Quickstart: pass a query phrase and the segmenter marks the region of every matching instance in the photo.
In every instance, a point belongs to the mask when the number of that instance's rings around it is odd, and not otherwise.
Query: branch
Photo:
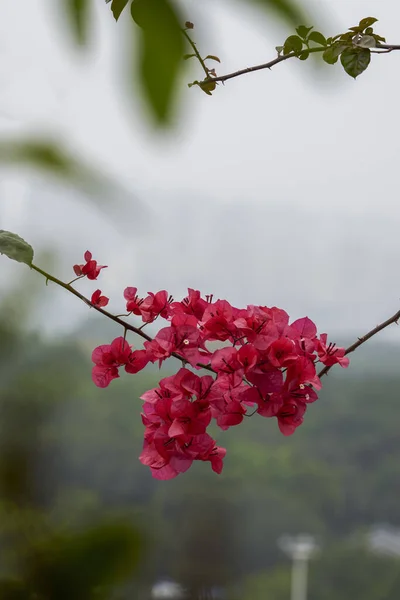
[[[134,326],[117,316],[91,303],[91,301],[70,285],[47,273],[32,263],[30,267],[41,275],[46,278],[46,282],[51,281],[74,295],[90,307],[91,307],[111,320],[122,326],[126,330],[128,330],[138,335],[148,341],[152,341],[152,338],[141,329]],[[175,351],[170,355],[182,362],[188,362],[177,353]],[[215,372],[210,366],[198,363],[198,366],[213,373]]]
[[[135,327],[126,321],[102,308],[92,304],[90,300],[83,295],[74,288],[69,283],[65,283],[57,278],[49,274],[32,263],[31,268],[46,278],[46,282],[51,281],[74,295],[90,307],[94,308],[98,312],[120,325],[125,329],[134,333],[148,341],[152,341],[152,338],[144,332],[142,328]],[[385,328],[394,323],[398,324],[400,317],[400,310],[391,317],[371,330],[347,348],[344,355],[352,353],[360,346]],[[318,373],[318,378],[326,375],[334,365],[326,366]],[[216,372],[209,366],[198,362],[197,366],[213,373]],[[170,355],[182,362],[187,361],[177,353],[175,351]]]
[[[261,70],[270,69],[274,66],[289,59],[298,57],[298,53],[292,52],[286,55],[280,55],[271,61],[239,70],[223,75],[215,77],[207,77],[204,81],[204,83],[211,81],[216,82],[224,82],[230,79]],[[373,49],[375,54],[385,54],[393,51],[400,50],[400,45],[379,44]],[[310,48],[309,53],[323,52],[327,49],[321,46],[322,47]]]
[[[186,29],[181,29],[182,33],[187,40],[190,45],[191,46],[196,57],[203,69],[206,75],[207,80],[209,77],[209,71],[206,65],[199,52],[195,43],[188,34]]]
[[[394,323],[398,324],[400,317],[400,310],[388,319],[382,323],[371,330],[347,348],[345,352],[345,355],[349,354],[355,351],[356,349],[378,333],[390,325]],[[321,377],[329,372],[333,365],[331,366],[326,366],[318,373],[318,377]]]

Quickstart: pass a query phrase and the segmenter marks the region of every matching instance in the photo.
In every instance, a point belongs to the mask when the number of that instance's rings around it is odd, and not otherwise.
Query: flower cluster
[[[321,384],[316,368],[318,362],[326,366],[337,364],[347,368],[349,362],[344,349],[327,342],[327,334],[318,335],[316,325],[307,317],[290,322],[289,315],[281,308],[250,305],[242,309],[233,307],[227,300],[213,300],[212,296],[202,297],[199,291],[188,289],[188,296],[179,302],[174,302],[165,290],[139,298],[136,287],[127,287],[124,293],[127,311],[141,318],[145,325],[161,317],[168,323],[151,339],[145,334],[144,349],[133,350],[124,337],[117,338],[109,345],[101,345],[93,351],[93,380],[98,387],[105,387],[119,375],[119,368],[124,367],[127,373],[137,373],[150,362],[161,364],[171,356],[180,359],[184,365],[176,374],[161,380],[158,387],[145,393],[141,398],[144,402],[142,420],[145,427],[144,444],[140,461],[151,468],[153,476],[159,479],[170,479],[187,470],[195,460],[209,461],[214,472],[221,473],[225,452],[206,431],[212,420],[223,430],[240,424],[247,415],[258,413],[261,417],[276,417],[280,431],[285,435],[291,435],[302,422],[308,405],[316,400]],[[126,324],[126,329],[142,335],[142,329]],[[201,376],[186,367],[196,370],[205,369],[209,374]]]

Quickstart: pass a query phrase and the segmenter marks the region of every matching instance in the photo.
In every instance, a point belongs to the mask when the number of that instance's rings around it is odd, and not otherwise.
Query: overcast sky
[[[35,131],[55,136],[99,170],[117,178],[146,209],[145,227],[132,209],[125,214],[101,215],[66,191],[32,175],[2,173],[0,184],[0,228],[16,231],[39,249],[51,246],[61,259],[56,269],[61,278],[69,279],[69,268],[89,247],[101,263],[109,264],[98,285],[115,299],[111,306],[121,310],[120,294],[126,285],[136,285],[143,293],[165,287],[177,297],[189,286],[226,298],[236,305],[251,303],[280,306],[296,317],[306,314],[323,330],[364,332],[396,311],[400,304],[400,244],[398,99],[400,91],[400,52],[373,57],[371,67],[354,82],[339,66],[316,69],[306,63],[291,60],[275,68],[238,78],[218,88],[212,97],[182,85],[182,103],[175,130],[167,135],[152,131],[138,96],[127,95],[122,87],[127,22],[114,23],[108,6],[97,0],[92,47],[86,55],[72,49],[53,0],[16,0],[3,5],[0,26],[0,129],[2,136]],[[202,0],[202,10],[194,0],[185,0],[202,51],[220,56],[219,74],[268,60],[290,32],[288,27],[239,2]],[[346,30],[367,15],[380,18],[375,30],[393,43],[400,43],[400,5],[394,0],[323,0],[307,4],[326,36]],[[87,309],[61,291],[45,290],[48,329],[66,328],[87,316]],[[24,267],[0,261],[1,282]],[[200,76],[195,63],[187,81]],[[394,339],[400,335],[394,328],[385,335]]]

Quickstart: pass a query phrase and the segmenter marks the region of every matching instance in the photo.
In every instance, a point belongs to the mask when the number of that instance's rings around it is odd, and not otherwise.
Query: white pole
[[[310,558],[317,549],[317,546],[312,536],[302,535],[296,537],[282,536],[278,541],[279,545],[285,553],[291,557],[292,561],[291,588],[291,600],[307,600],[308,568],[308,562]]]
[[[298,556],[294,552],[293,559],[292,570],[291,593],[291,600],[307,600],[307,586],[308,564],[308,556]]]

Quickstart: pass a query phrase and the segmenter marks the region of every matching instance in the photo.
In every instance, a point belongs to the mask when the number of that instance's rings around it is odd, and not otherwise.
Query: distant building
[[[367,537],[367,544],[369,549],[374,552],[385,555],[400,557],[400,530],[386,525],[380,525],[371,529]]]
[[[184,600],[185,594],[183,587],[179,584],[175,582],[171,581],[160,581],[155,584],[152,589],[151,594],[151,598],[155,600]]]
[[[152,589],[151,594],[152,600],[185,600],[187,596],[183,587],[178,583],[168,580],[156,582]],[[214,587],[214,588],[200,592],[199,591],[198,600],[226,600],[226,593],[224,589],[219,587]]]

